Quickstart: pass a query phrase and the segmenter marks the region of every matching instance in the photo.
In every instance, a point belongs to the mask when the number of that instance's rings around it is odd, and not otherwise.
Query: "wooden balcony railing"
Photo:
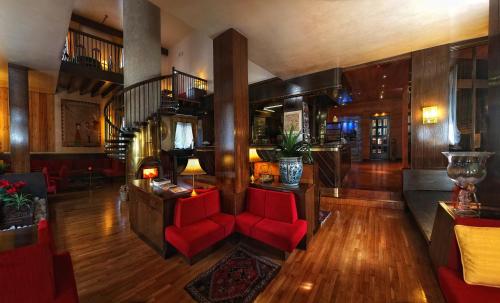
[[[62,55],[62,61],[86,66],[98,70],[116,73],[123,74],[123,46],[119,44],[109,41],[93,35],[75,30],[69,29]]]

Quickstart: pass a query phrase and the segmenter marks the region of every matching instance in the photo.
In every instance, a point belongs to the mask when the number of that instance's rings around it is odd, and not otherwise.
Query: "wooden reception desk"
[[[327,192],[333,194],[338,193],[338,189],[342,187],[342,181],[351,168],[351,150],[349,144],[334,144],[336,145],[313,146],[311,150],[312,152],[314,170],[318,172],[317,178],[315,178],[314,183],[321,188],[322,193]],[[274,146],[251,146],[251,148],[256,148],[259,155],[265,162],[277,162],[278,160]]]

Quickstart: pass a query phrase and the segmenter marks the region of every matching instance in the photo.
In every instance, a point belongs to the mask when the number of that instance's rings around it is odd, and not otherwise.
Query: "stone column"
[[[247,38],[233,29],[229,29],[214,39],[214,107],[215,129],[215,163],[217,186],[222,192],[222,207],[224,211],[233,214],[237,214],[243,210],[245,193],[249,180],[248,146],[249,142],[249,108],[248,85],[248,61]]]
[[[11,164],[11,168],[14,173],[30,173],[30,153],[29,130],[29,97],[28,74],[28,68],[21,66],[8,63],[9,94],[10,128],[10,142]]]
[[[123,0],[123,35],[124,57],[124,83],[126,87],[161,76],[161,25],[160,8],[146,0]],[[160,108],[160,89],[159,82],[154,85],[142,86],[129,94],[125,94],[125,117],[127,126],[139,128],[136,137],[130,146],[127,162],[127,175],[129,180],[134,178],[141,161],[147,157],[158,157],[160,142],[156,130],[160,127],[157,121],[147,120]],[[155,132],[151,131],[154,126]]]

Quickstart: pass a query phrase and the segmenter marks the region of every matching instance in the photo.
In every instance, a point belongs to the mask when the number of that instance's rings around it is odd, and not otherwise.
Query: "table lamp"
[[[259,157],[259,156],[256,149],[254,148],[250,148],[249,151],[249,162],[252,163],[259,162],[263,160]],[[255,179],[254,174],[254,165],[253,163],[250,167],[251,171],[251,178],[250,176],[251,183],[254,183]]]
[[[201,168],[198,158],[190,158],[185,168],[181,173],[181,175],[192,175],[193,181],[193,185],[192,189],[191,196],[196,196],[197,194],[195,190],[195,176],[198,175],[202,175],[207,173]]]

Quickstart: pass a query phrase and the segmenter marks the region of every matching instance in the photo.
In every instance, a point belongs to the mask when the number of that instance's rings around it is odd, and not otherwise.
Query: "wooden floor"
[[[336,205],[333,199],[323,198],[322,208],[333,210],[333,214],[314,239],[307,251],[295,251],[283,265],[281,271],[255,302],[442,302],[441,294],[431,268],[424,241],[403,211],[347,205]],[[213,254],[192,266],[187,265],[179,256],[164,260],[131,232],[129,228],[127,203],[119,203],[116,194],[118,188],[105,188],[56,202],[51,207],[52,222],[58,248],[69,250],[72,256],[81,303],[118,302],[193,302],[183,288],[194,277],[215,263],[235,247],[228,243]]]
[[[362,162],[352,162],[350,170],[343,182],[343,187],[356,189],[395,192],[401,192],[402,188],[402,162],[376,161],[364,161]]]

